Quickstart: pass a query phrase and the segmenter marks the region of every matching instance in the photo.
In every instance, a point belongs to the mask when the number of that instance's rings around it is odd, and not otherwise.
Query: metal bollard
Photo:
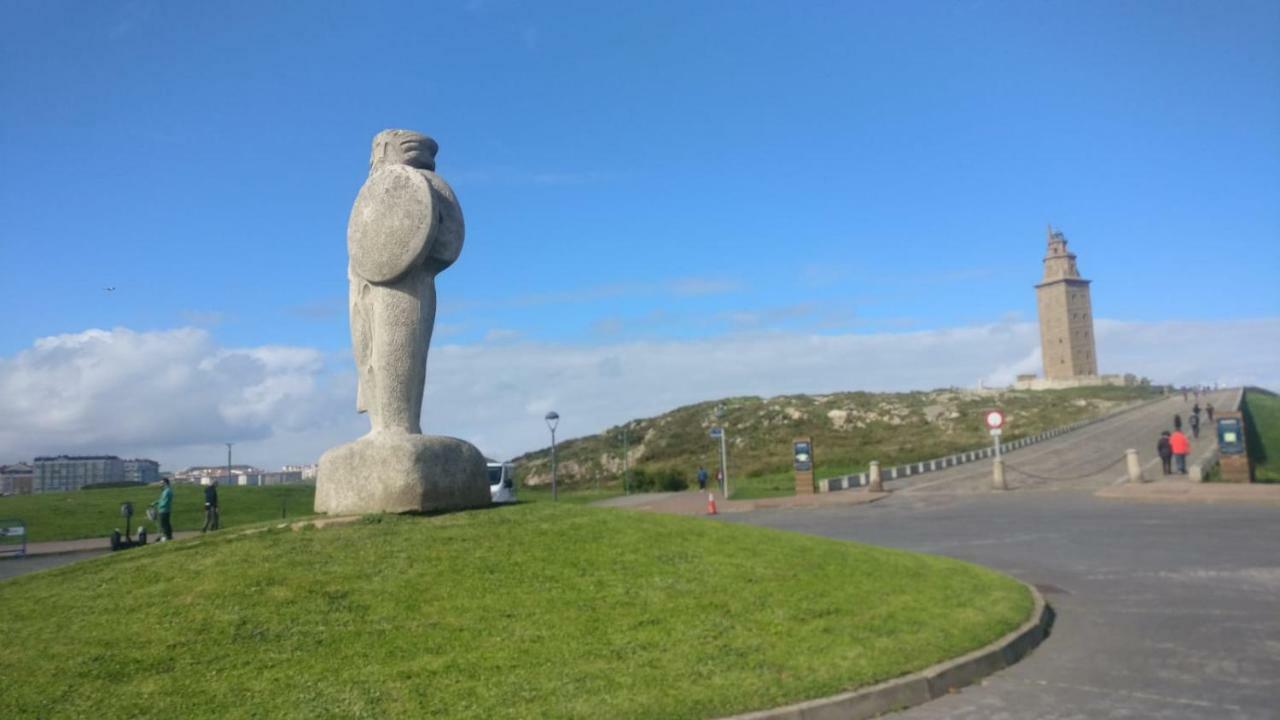
[[[1005,480],[1004,465],[1004,460],[998,458],[993,460],[993,475],[992,488],[998,490],[1009,490]]]

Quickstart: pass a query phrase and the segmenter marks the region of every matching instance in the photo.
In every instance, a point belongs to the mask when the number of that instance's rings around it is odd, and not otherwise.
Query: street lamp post
[[[729,486],[729,480],[727,463],[726,434],[722,419],[724,412],[724,405],[717,405],[716,412],[716,417],[719,424],[712,429],[711,433],[711,437],[719,439],[720,445],[720,468],[722,491],[725,499],[728,500],[730,491]]]
[[[559,419],[559,415],[554,411],[550,411],[545,416],[545,420],[550,430],[551,436],[551,464],[553,501],[559,500],[558,499],[556,460],[556,445],[555,434]]]
[[[724,448],[724,424],[719,424],[711,428],[709,435],[721,442],[721,492],[724,493],[724,500],[728,500],[728,453]],[[719,420],[724,413],[724,406],[716,406],[716,419]]]
[[[624,495],[629,495],[629,430],[628,426],[624,425],[623,430],[623,473]]]
[[[231,484],[232,452],[232,447],[235,443],[224,443],[227,447],[227,483]]]

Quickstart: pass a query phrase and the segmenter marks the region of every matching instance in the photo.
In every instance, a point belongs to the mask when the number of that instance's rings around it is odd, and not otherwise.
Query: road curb
[[[1026,656],[1048,636],[1056,614],[1037,589],[1023,582],[1032,595],[1035,606],[1031,617],[1018,628],[985,647],[914,673],[858,690],[772,709],[729,716],[721,720],[860,720],[919,705],[977,681],[1014,664]]]

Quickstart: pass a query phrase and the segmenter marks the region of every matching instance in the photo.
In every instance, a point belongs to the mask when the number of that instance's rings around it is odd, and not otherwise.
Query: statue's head
[[[402,164],[431,171],[435,171],[435,158],[439,145],[431,138],[420,133],[406,130],[393,129],[382,131],[375,136],[370,161],[370,167],[393,164]]]

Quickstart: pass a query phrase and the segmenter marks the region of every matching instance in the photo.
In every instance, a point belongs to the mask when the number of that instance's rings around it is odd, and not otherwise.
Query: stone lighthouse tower
[[[1044,377],[1051,380],[1098,376],[1090,296],[1089,280],[1081,278],[1076,265],[1076,255],[1067,250],[1067,241],[1062,232],[1054,230],[1050,224],[1047,233],[1047,253],[1044,259],[1044,274],[1040,283],[1036,285],[1044,372]]]

